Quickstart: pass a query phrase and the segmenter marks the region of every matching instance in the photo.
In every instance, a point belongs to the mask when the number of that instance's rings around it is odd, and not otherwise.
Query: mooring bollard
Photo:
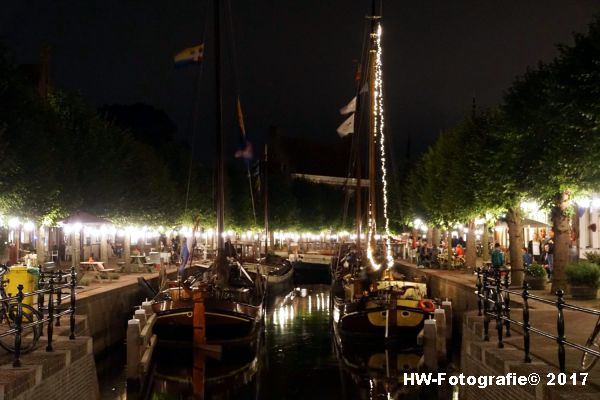
[[[437,362],[437,352],[436,335],[437,337],[436,321],[433,319],[429,319],[424,321],[424,325],[423,329],[424,333],[424,347],[423,351],[424,363],[425,368],[430,371],[436,371],[438,363]]]
[[[145,312],[147,317],[148,317],[153,314],[152,306],[152,302],[147,300],[142,302],[142,308]]]
[[[146,314],[145,310],[141,309],[137,309],[134,313],[134,318],[140,321],[140,330],[143,329],[147,321]]]
[[[446,338],[448,345],[450,345],[452,338],[453,321],[452,302],[450,301],[446,298],[446,300],[442,302],[442,310],[443,308],[445,312],[446,328],[445,332],[446,334]]]
[[[128,320],[127,335],[126,339],[127,341],[127,380],[139,381],[139,366],[141,357],[140,350],[140,335],[141,331],[140,324],[140,320],[135,318]]]
[[[438,361],[442,362],[446,360],[447,356],[446,335],[446,328],[445,309],[437,308],[434,312],[434,318],[436,322],[436,343],[437,357]]]

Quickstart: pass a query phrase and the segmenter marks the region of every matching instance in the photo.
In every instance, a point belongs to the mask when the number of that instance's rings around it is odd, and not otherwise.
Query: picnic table
[[[97,261],[89,261],[85,262],[80,262],[80,275],[77,280],[80,281],[83,276],[87,272],[92,272],[98,277],[105,274],[108,279],[108,272],[114,272],[114,269],[110,269],[104,268],[103,262]]]
[[[133,264],[135,264],[142,267],[146,259],[146,256],[144,255],[131,255],[130,263]]]
[[[147,257],[144,255],[132,255],[130,256],[131,258],[130,263],[136,270],[136,272],[142,272],[144,271],[149,272],[153,272],[153,263],[147,261]],[[158,253],[155,254],[158,256]]]

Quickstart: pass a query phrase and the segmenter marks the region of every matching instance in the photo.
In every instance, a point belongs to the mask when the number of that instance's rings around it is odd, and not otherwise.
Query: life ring
[[[435,311],[436,307],[433,301],[428,299],[421,299],[418,304],[419,308],[423,310],[423,312],[427,313],[431,313]]]

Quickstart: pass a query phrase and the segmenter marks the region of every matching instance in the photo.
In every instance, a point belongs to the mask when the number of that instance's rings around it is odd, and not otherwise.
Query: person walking
[[[187,244],[187,238],[184,237],[183,240],[180,253],[179,262],[180,260],[180,265],[178,271],[179,276],[183,278],[185,270],[189,257],[189,250]]]
[[[499,269],[503,267],[505,262],[504,255],[502,251],[499,243],[495,243],[494,249],[491,255],[492,266],[496,274],[497,272],[498,274]]]
[[[542,251],[542,243],[539,238],[539,235],[536,233],[534,233],[533,238],[528,243],[528,253],[532,255],[533,259],[536,263],[541,261]]]
[[[553,252],[550,244],[547,243],[544,245],[544,249],[542,257],[542,264],[543,266],[546,270],[548,277],[548,278],[551,282],[552,278],[553,272],[554,259],[553,261]]]

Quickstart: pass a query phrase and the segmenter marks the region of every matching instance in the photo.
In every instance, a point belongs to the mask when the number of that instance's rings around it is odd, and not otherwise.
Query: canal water
[[[200,354],[189,352],[157,351],[155,355],[156,362],[152,372],[150,391],[142,394],[126,393],[124,371],[114,367],[124,365],[125,361],[122,355],[117,354],[114,359],[98,363],[102,399],[199,399],[202,394],[207,399],[452,399],[450,388],[403,386],[403,372],[415,370],[420,357],[419,352],[403,351],[393,352],[360,348],[345,348],[336,343],[331,325],[329,285],[306,283],[291,288],[271,297],[267,309],[263,339],[258,348],[219,360]],[[105,371],[103,365],[112,365]]]

